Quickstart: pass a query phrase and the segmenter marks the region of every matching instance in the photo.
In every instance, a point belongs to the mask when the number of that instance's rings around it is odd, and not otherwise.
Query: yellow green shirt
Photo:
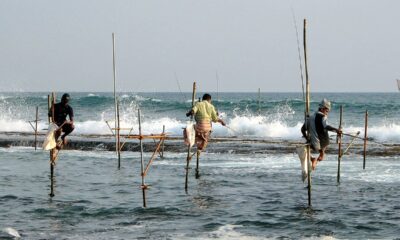
[[[200,101],[202,102],[197,102],[193,108],[192,108],[196,122],[204,121],[217,122],[219,118],[213,105],[207,101]]]

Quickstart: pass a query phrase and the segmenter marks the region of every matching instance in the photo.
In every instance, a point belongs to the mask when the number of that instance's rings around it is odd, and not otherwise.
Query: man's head
[[[331,109],[331,102],[324,98],[319,105],[319,111],[320,111],[326,115],[327,114],[328,114]]]
[[[62,96],[61,101],[63,104],[67,104],[68,103],[70,99],[70,95],[68,93],[64,93]]]
[[[204,100],[207,101],[211,102],[211,95],[207,93],[205,93],[202,98],[203,102]]]

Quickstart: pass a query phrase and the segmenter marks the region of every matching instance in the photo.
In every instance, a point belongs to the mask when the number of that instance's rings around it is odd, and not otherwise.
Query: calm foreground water
[[[342,164],[341,185],[336,185],[337,157],[329,154],[313,174],[312,208],[307,208],[307,186],[300,181],[300,162],[295,154],[253,154],[249,155],[215,154],[204,154],[201,160],[201,179],[195,179],[193,161],[189,182],[189,193],[184,192],[185,154],[165,153],[165,158],[156,160],[146,179],[151,188],[147,193],[148,207],[142,209],[142,197],[140,187],[140,165],[138,153],[123,153],[122,168],[118,171],[115,154],[111,152],[62,151],[56,169],[55,197],[49,198],[50,186],[48,152],[26,148],[0,148],[0,226],[3,230],[0,239],[7,238],[4,228],[14,228],[25,239],[286,239],[394,239],[400,237],[400,157],[369,157],[366,170],[362,170],[362,156],[344,156]],[[147,152],[145,159],[150,158]]]

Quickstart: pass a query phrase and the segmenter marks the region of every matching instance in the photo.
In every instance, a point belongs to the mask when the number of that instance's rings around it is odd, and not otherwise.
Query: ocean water
[[[0,148],[0,227],[16,229],[23,239],[397,239],[400,234],[400,157],[372,157],[368,159],[367,168],[362,170],[362,156],[347,156],[343,158],[341,184],[336,184],[336,156],[329,156],[319,164],[313,175],[312,208],[307,207],[307,187],[301,180],[300,162],[295,154],[253,154],[249,155],[215,154],[204,154],[200,163],[200,178],[195,180],[193,168],[190,172],[188,194],[184,191],[185,165],[186,154],[165,152],[165,158],[156,160],[145,180],[151,186],[147,193],[147,208],[142,208],[142,202],[139,154],[135,152],[124,153],[121,170],[117,170],[115,155],[111,152],[63,151],[59,158],[55,173],[55,197],[49,198],[50,187],[48,153],[27,148]],[[149,158],[150,153],[145,153],[145,159]],[[0,238],[8,235],[3,231]]]
[[[138,152],[123,152],[121,167],[118,171],[115,153],[101,150],[91,151],[70,150],[61,152],[55,170],[55,197],[49,197],[50,184],[48,152],[30,147],[0,148],[0,239],[15,239],[8,233],[12,228],[21,235],[21,239],[399,239],[400,232],[400,155],[382,156],[376,155],[368,157],[366,169],[362,170],[362,156],[353,154],[343,156],[340,185],[336,184],[337,156],[328,154],[313,173],[312,206],[307,205],[307,187],[301,180],[301,171],[299,159],[294,153],[256,153],[236,154],[207,152],[202,155],[200,163],[200,179],[194,177],[194,161],[191,162],[188,193],[184,191],[186,153],[166,152],[164,159],[156,159],[145,180],[151,187],[147,192],[147,208],[142,207],[140,167],[140,157]],[[299,129],[303,120],[303,104],[301,93],[262,93],[259,106],[257,93],[214,93],[215,105],[232,130],[215,125],[213,136],[228,136],[290,140],[301,140]],[[312,96],[312,109],[316,109],[319,101],[324,97],[333,101],[333,108],[329,116],[329,124],[336,126],[338,122],[339,105],[344,105],[344,130],[350,132],[363,131],[365,109],[369,110],[369,135],[377,141],[396,144],[400,144],[400,93],[319,93]],[[158,133],[164,124],[170,134],[179,136],[187,119],[184,114],[190,107],[190,93],[125,93],[120,95],[123,125],[137,129],[137,108],[141,108],[144,118],[143,130],[147,133]],[[47,128],[46,120],[47,93],[0,93],[0,132],[32,132],[28,122],[35,117],[35,106],[39,106],[40,119],[39,129]],[[110,134],[104,121],[113,119],[113,96],[109,93],[71,93],[75,113],[76,129],[72,134]],[[241,148],[241,142],[226,147]],[[152,153],[145,153],[146,161]]]
[[[299,129],[304,121],[304,106],[301,93],[262,93],[259,99],[257,93],[212,93],[214,99],[213,103],[217,108],[221,117],[225,119],[230,128],[225,128],[216,123],[213,136],[228,136],[266,138],[300,139],[301,135]],[[400,142],[400,93],[316,93],[311,96],[311,111],[317,110],[318,104],[324,97],[331,100],[333,105],[328,122],[334,126],[338,126],[340,105],[344,107],[343,120],[344,130],[350,133],[363,132],[365,111],[369,110],[369,135],[376,140],[387,142]],[[181,136],[182,128],[188,119],[185,115],[191,104],[191,93],[124,93],[117,95],[121,102],[121,127],[132,128],[135,134],[138,130],[137,109],[141,108],[143,119],[143,129],[145,133],[156,133],[162,131],[162,126],[166,125],[166,131],[171,135]],[[42,120],[39,124],[39,129],[47,128],[47,93],[0,93],[0,131],[33,132],[27,121],[35,119],[35,107],[39,106],[39,116]],[[114,99],[112,93],[71,93],[72,100],[70,105],[74,108],[76,127],[75,134],[108,134],[111,132],[104,121],[114,121]],[[58,100],[63,93],[57,93]],[[203,94],[198,93],[196,99]]]

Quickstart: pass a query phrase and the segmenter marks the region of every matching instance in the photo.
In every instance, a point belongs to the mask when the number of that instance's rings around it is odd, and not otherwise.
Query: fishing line
[[[367,138],[366,140],[373,143],[387,147],[390,146],[390,145],[379,142],[374,140],[370,138]],[[347,133],[342,133],[342,135],[351,137],[362,140],[364,141],[366,139],[362,137],[359,137],[356,135],[351,134]]]
[[[232,131],[236,134],[237,134],[238,137],[240,135],[239,132],[233,129],[227,125],[225,125],[225,127]]]
[[[217,101],[216,103],[217,113],[218,111],[217,103],[219,102],[219,80],[218,71],[216,71],[216,75],[217,85]]]
[[[299,65],[301,77],[302,85],[302,92],[304,101],[305,103],[305,96],[304,83],[303,68],[301,58],[300,42],[299,39],[298,28],[297,26],[295,14],[293,8],[291,8],[291,9],[293,20],[294,25],[296,32],[297,47],[299,60]]]
[[[182,91],[180,85],[179,80],[177,76],[176,72],[174,72],[175,79],[179,90],[185,104],[186,106],[186,101],[187,99],[183,92]]]

